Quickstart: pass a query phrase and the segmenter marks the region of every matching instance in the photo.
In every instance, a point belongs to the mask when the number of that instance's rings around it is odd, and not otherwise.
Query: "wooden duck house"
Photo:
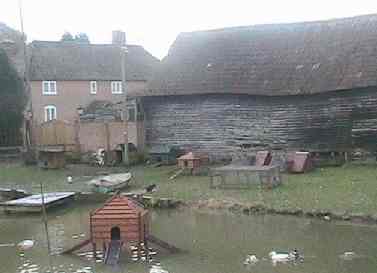
[[[178,158],[178,166],[183,169],[195,169],[200,167],[200,163],[201,161],[200,157],[195,155],[191,152],[188,153]]]
[[[155,237],[150,234],[150,216],[148,211],[139,203],[135,200],[121,195],[115,195],[102,206],[94,211],[90,215],[90,238],[63,252],[64,253],[71,253],[82,248],[88,244],[92,245],[94,257],[96,258],[96,248],[102,246],[104,254],[104,263],[112,265],[118,263],[122,249],[126,249],[131,252],[136,248],[138,257],[144,257],[147,262],[150,259],[148,241],[172,252],[178,252],[179,249]]]
[[[108,201],[100,208],[91,213],[90,218],[90,224],[91,240],[97,244],[109,244],[111,241],[116,240],[126,243],[136,242],[137,243],[144,242],[148,236],[150,219],[148,211],[145,209],[135,201],[124,196],[116,195]]]
[[[201,154],[190,152],[178,158],[178,167],[182,170],[189,170],[191,174],[194,174],[199,171],[200,168],[204,165],[208,164],[209,160],[207,155]]]

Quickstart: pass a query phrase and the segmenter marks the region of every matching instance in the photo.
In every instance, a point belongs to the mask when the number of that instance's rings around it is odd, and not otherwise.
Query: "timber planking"
[[[269,97],[265,96],[241,95],[199,95],[143,97],[146,120],[146,142],[150,146],[165,144],[170,145],[176,145],[189,150],[206,152],[215,157],[229,156],[246,148],[253,150],[270,149],[282,150],[289,149],[304,149],[314,151],[347,151],[353,148],[359,148],[376,149],[377,129],[377,88],[363,88],[359,89],[326,93],[314,95],[286,96]]]

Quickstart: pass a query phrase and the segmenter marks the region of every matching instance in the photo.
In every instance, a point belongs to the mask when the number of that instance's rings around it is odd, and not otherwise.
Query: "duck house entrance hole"
[[[120,237],[120,228],[116,226],[116,227],[111,228],[111,240],[118,240],[122,239]]]

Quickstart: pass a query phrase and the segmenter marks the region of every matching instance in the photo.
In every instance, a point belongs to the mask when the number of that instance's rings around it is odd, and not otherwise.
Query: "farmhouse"
[[[123,31],[113,31],[112,44],[93,44],[65,41],[34,41],[29,45],[30,57],[30,75],[31,99],[33,112],[32,116],[35,142],[40,145],[63,145],[67,147],[79,148],[81,152],[95,151],[99,148],[104,148],[109,151],[124,144],[124,135],[127,129],[128,141],[139,147],[144,145],[140,140],[137,120],[139,111],[137,102],[128,100],[127,104],[131,104],[129,118],[128,127],[124,128],[126,96],[145,91],[147,81],[150,77],[154,68],[160,62],[141,46],[126,44],[126,37]],[[59,140],[43,139],[45,123],[57,119],[67,133],[55,133],[55,135],[70,135]],[[126,85],[122,87],[122,47],[126,47],[125,68]],[[81,119],[80,127],[76,124]]]
[[[31,53],[30,66],[30,80],[33,110],[33,118],[36,123],[40,123],[54,119],[69,121],[74,121],[77,116],[77,107],[86,107],[94,101],[107,101],[113,103],[124,101],[126,91],[129,94],[137,93],[145,89],[146,83],[150,76],[154,67],[159,61],[141,46],[137,45],[127,45],[126,69],[126,86],[122,86],[121,63],[121,47],[125,45],[125,33],[120,31],[114,31],[112,44],[89,44],[73,42],[33,41],[29,47]]]
[[[152,147],[159,144],[175,145],[194,151],[208,152],[212,157],[226,157],[245,149],[253,150],[268,149],[286,151],[290,149],[301,149],[326,152],[345,152],[355,148],[376,149],[377,123],[377,14],[350,18],[314,22],[236,27],[179,34],[175,41],[144,92],[140,93],[145,111],[146,142]]]

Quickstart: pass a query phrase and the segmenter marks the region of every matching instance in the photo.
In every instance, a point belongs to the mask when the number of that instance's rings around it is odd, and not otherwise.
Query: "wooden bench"
[[[229,165],[221,167],[213,168],[210,171],[210,188],[238,189],[246,188],[250,188],[256,185],[259,185],[265,188],[271,189],[281,184],[282,180],[279,167],[277,166],[248,166]]]

